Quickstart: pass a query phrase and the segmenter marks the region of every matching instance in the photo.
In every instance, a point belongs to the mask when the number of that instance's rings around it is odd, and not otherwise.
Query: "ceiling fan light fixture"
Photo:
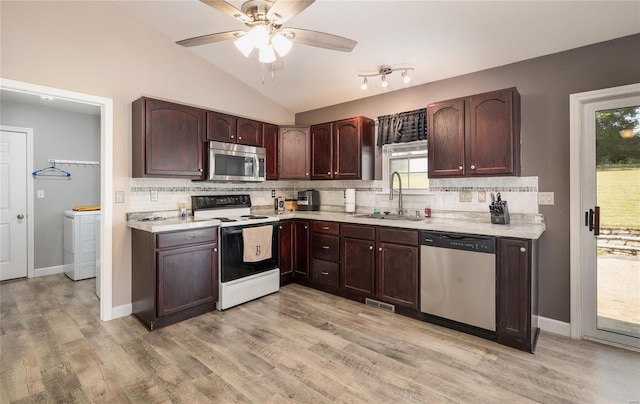
[[[272,63],[276,61],[276,57],[273,46],[269,44],[260,48],[259,55],[259,61],[263,63]]]
[[[364,80],[361,86],[362,91],[363,90],[367,90],[368,88],[368,81],[367,77],[364,77]]]
[[[265,24],[259,24],[252,28],[248,35],[250,36],[253,42],[253,46],[256,48],[261,49],[265,47],[269,44],[270,35],[269,30]]]
[[[249,34],[246,34],[234,41],[234,44],[239,51],[246,57],[249,57],[254,48],[253,41]]]
[[[284,36],[284,35],[280,33],[276,33],[271,39],[271,43],[273,47],[280,57],[284,57],[289,52],[292,47],[292,41]]]

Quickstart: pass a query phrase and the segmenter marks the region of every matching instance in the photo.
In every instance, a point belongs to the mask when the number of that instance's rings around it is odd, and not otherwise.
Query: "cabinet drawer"
[[[323,286],[332,288],[337,289],[339,288],[339,264],[334,262],[330,262],[314,258],[312,264],[312,281]]]
[[[360,225],[348,224],[342,224],[341,234],[343,237],[358,238],[356,239],[375,240],[375,227],[371,226]]]
[[[398,244],[417,245],[419,239],[417,231],[409,230],[404,230],[392,228],[379,228],[378,233],[380,242],[385,242]]]
[[[178,231],[156,234],[156,248],[159,249],[190,244],[197,244],[207,242],[216,242],[218,229],[217,227],[213,227],[209,228],[205,228],[192,230]]]
[[[312,235],[312,257],[335,262],[339,262],[339,237],[327,235],[317,234]]]
[[[312,229],[314,233],[318,233],[336,235],[336,236],[340,234],[340,227],[338,222],[313,221],[312,225]]]

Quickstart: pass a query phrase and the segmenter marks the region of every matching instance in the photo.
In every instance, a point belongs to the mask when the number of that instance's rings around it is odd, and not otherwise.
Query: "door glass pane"
[[[640,338],[640,106],[599,111],[596,112],[596,161],[597,167],[596,180],[597,204],[600,208],[600,234],[597,238],[597,329]]]

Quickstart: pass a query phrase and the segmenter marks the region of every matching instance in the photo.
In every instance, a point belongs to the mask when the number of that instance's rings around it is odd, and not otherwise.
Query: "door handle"
[[[600,221],[599,216],[600,207],[595,205],[594,209],[589,209],[589,211],[585,213],[585,226],[588,226],[589,231],[593,231],[596,236],[600,234]]]
[[[24,219],[24,215],[22,214],[18,214],[17,217],[17,219],[21,220]]]

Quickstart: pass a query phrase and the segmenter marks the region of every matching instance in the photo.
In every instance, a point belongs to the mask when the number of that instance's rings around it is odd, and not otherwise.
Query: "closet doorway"
[[[111,196],[113,192],[113,103],[111,99],[28,83],[5,79],[0,79],[0,90],[4,94],[8,92],[43,97],[49,97],[69,103],[74,103],[79,108],[99,108],[100,120],[100,203],[101,209],[100,213],[101,225],[99,230],[100,242],[99,250],[101,259],[100,266],[100,320],[107,321],[113,319],[112,308],[112,224],[113,210]],[[30,258],[30,262],[33,262],[33,237],[29,237],[28,253]],[[29,177],[27,186],[32,195],[34,195],[34,179]],[[33,204],[28,209],[27,215],[34,218]],[[31,272],[28,276],[34,276]]]

